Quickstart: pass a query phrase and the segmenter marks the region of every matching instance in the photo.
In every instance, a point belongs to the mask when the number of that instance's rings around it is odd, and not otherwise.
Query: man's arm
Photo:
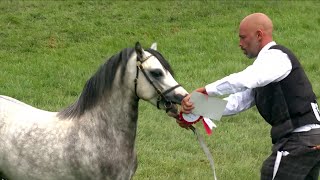
[[[292,67],[291,62],[286,54],[278,50],[270,50],[264,53],[256,59],[254,63],[242,71],[237,73],[232,74],[214,82],[205,86],[206,91],[208,95],[213,96],[231,94],[243,91],[247,89],[251,89],[264,86],[270,83],[279,81],[285,78],[291,71]]]
[[[227,101],[229,101],[228,102],[225,109],[223,113],[223,116],[227,116],[237,114],[250,108],[255,105],[254,97],[252,89],[247,89],[247,90],[233,94],[223,99]]]

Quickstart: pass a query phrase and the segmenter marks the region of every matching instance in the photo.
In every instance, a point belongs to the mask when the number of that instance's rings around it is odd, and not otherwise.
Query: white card
[[[200,115],[204,117],[205,117],[216,120],[220,120],[222,116],[222,114],[226,106],[227,102],[227,101],[224,100],[216,97],[211,97],[207,95],[195,91],[191,93],[190,101],[193,103],[194,107],[194,108],[192,111],[193,114]]]

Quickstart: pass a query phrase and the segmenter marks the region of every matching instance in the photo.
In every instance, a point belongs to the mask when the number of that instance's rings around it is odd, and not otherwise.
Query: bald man
[[[273,26],[272,22],[268,16],[262,13],[255,13],[249,15],[242,20],[239,27],[240,48],[248,58],[255,58],[253,64],[249,66],[241,72],[235,73],[195,90],[199,92],[206,93],[210,96],[217,96],[229,94],[229,96],[225,98],[228,102],[223,115],[233,115],[255,106],[265,121],[271,125],[271,137],[273,145],[271,154],[264,162],[261,169],[261,180],[270,180],[274,179],[281,180],[317,180],[319,175],[320,163],[320,121],[320,116],[315,94],[307,77],[296,56],[288,49],[281,45],[277,45],[272,36]],[[190,94],[182,100],[181,107],[181,112],[186,113],[190,113],[194,107],[190,100]],[[177,121],[181,127],[189,128],[178,119]]]

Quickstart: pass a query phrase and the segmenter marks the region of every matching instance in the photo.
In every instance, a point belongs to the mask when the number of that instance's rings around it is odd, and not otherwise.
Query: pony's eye
[[[150,71],[150,73],[154,78],[158,78],[163,76],[163,72],[159,69],[154,70]]]

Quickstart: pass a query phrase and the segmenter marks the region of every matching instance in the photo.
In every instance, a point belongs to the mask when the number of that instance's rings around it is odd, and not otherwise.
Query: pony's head
[[[169,111],[171,115],[177,115],[177,108],[176,104],[180,104],[181,100],[187,95],[187,91],[177,83],[173,76],[173,72],[169,64],[161,54],[157,51],[157,47],[156,43],[153,43],[150,49],[144,50],[141,46],[138,41],[135,46],[136,58],[136,65],[135,92],[138,97],[156,106],[160,109],[166,109],[167,113]]]
[[[129,100],[132,95],[136,99],[142,99],[151,103],[161,109],[166,109],[169,115],[175,117],[177,116],[177,108],[176,104],[180,104],[183,97],[187,95],[187,91],[179,85],[173,77],[173,72],[169,64],[161,54],[156,49],[156,43],[153,44],[150,49],[145,50],[141,47],[140,43],[136,43],[135,48],[125,48],[119,53],[113,56],[105,63],[97,71],[87,82],[78,100],[73,104],[59,113],[60,117],[68,118],[73,117],[78,117],[82,115],[87,111],[88,112],[99,104],[106,105],[106,101],[112,107],[117,102],[112,102],[115,101],[125,103],[124,100]],[[110,109],[111,107],[106,107]]]

